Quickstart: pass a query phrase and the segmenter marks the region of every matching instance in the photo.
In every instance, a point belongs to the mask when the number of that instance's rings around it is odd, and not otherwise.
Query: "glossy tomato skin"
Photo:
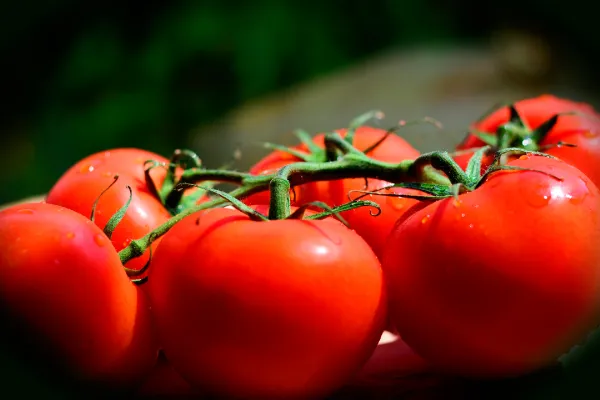
[[[133,194],[131,203],[124,218],[115,229],[111,241],[116,249],[120,250],[127,246],[131,241],[142,237],[169,219],[171,215],[156,197],[149,190],[144,177],[144,161],[155,160],[159,162],[169,162],[163,157],[144,150],[129,148],[123,148],[93,154],[74,164],[55,184],[47,195],[46,202],[71,209],[89,218],[94,204],[102,192],[113,183],[115,175],[119,175],[118,181],[100,198],[96,209],[95,222],[100,228],[104,228],[109,219],[129,200],[128,185],[132,188]],[[125,266],[132,269],[141,269],[148,262],[149,252],[128,262]],[[157,187],[161,185],[167,172],[162,168],[154,168],[151,173]],[[157,246],[156,241],[152,249]]]
[[[386,298],[379,262],[366,243],[357,235],[336,220],[309,221],[291,220],[256,222],[236,210],[219,208],[193,214],[168,231],[156,252],[153,275],[148,283],[152,307],[162,348],[175,369],[193,386],[226,398],[319,398],[342,386],[371,355],[382,333],[386,317]]]
[[[438,201],[406,217],[391,234],[382,262],[390,297],[390,316],[403,339],[417,352],[441,370],[470,376],[499,377],[520,375],[554,363],[559,356],[584,339],[598,321],[600,293],[600,194],[598,188],[580,171],[564,162],[539,156],[523,156],[509,164],[552,174],[563,180],[535,171],[503,171],[493,173],[481,187],[460,197]]]
[[[515,106],[521,116],[530,128],[535,129],[556,114],[575,111],[580,115],[561,115],[552,130],[540,144],[543,146],[562,142],[571,144],[577,147],[552,147],[543,151],[555,156],[576,167],[586,174],[596,185],[600,185],[600,116],[590,105],[565,99],[550,95],[544,95],[533,98],[529,98],[516,102]],[[479,122],[473,124],[474,129],[494,134],[499,126],[509,121],[509,109],[505,107],[494,112]],[[482,146],[484,143],[474,135],[470,135],[456,148],[467,149]],[[461,156],[456,159],[461,166],[465,167],[468,160],[468,156]],[[489,157],[487,160],[489,165],[493,158]]]
[[[363,237],[379,257],[385,241],[395,222],[411,205],[415,204],[416,200],[368,195],[361,199],[377,202],[381,207],[381,213],[376,217],[372,217],[373,209],[365,207],[342,213],[341,214],[353,229]],[[301,185],[295,188],[296,205],[317,201],[324,202],[332,207],[341,205],[362,195],[362,193],[351,191],[370,191],[379,190],[392,184],[376,179],[363,180],[359,178],[317,182]],[[367,154],[373,158],[380,161],[393,163],[416,158],[421,154],[401,137],[391,133],[378,147]],[[285,152],[275,151],[260,161],[249,171],[253,174],[270,174],[290,163],[299,161],[299,159]],[[364,151],[386,136],[386,130],[365,126],[357,128],[355,133],[354,146],[358,149]],[[270,195],[266,192],[255,195],[246,201],[247,204],[268,204]],[[320,134],[314,137],[314,142],[323,148],[325,134]],[[410,191],[396,188],[383,191],[383,193],[413,193]],[[298,145],[297,150],[307,151],[306,145]],[[345,138],[347,130],[341,128],[338,132]]]
[[[342,213],[343,218],[347,221],[350,227],[354,230],[368,243],[379,259],[381,259],[386,245],[387,239],[397,222],[405,213],[409,212],[415,207],[419,207],[421,201],[404,197],[394,197],[397,195],[424,195],[419,191],[402,188],[389,188],[389,183],[377,180],[369,181],[366,191],[376,191],[380,194],[369,194],[360,199],[376,202],[380,207],[379,211],[370,207],[362,207]],[[352,198],[357,198],[360,193],[351,195]]]
[[[155,363],[158,351],[151,324],[149,304],[146,297],[127,277],[117,254],[107,238],[98,227],[81,215],[63,207],[42,203],[33,203],[14,206],[0,212],[0,309],[11,317],[4,326],[20,326],[19,332],[36,339],[36,343],[26,343],[27,347],[36,346],[48,352],[50,358],[65,367],[69,376],[110,387],[133,386],[150,371]]]

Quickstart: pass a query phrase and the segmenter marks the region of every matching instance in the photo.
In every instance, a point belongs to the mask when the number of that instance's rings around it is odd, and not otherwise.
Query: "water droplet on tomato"
[[[96,234],[93,239],[96,244],[101,247],[105,245],[107,241],[107,237],[105,235],[101,234]]]
[[[430,215],[428,214],[422,218],[421,222],[422,224],[426,224],[430,218]]]
[[[460,221],[460,220],[465,218],[466,217],[466,213],[459,213],[461,214],[456,214],[455,219],[456,221]]]
[[[17,213],[26,214],[34,214],[34,210],[25,208],[23,209],[21,209],[17,211]]]
[[[469,229],[475,228],[474,227],[474,223],[473,225],[472,223],[468,225]]]
[[[599,133],[598,132],[590,131],[585,131],[583,134],[584,137],[589,138],[594,138],[598,137]]]
[[[69,239],[73,239],[75,237],[75,233],[73,232],[69,232],[66,234],[66,238]]]
[[[84,164],[80,167],[79,172],[79,173],[83,173],[81,174],[88,173],[94,171],[95,168],[93,164]]]
[[[128,246],[132,241],[132,240],[133,239],[129,238],[125,240],[124,240],[122,244],[123,249],[124,248]]]

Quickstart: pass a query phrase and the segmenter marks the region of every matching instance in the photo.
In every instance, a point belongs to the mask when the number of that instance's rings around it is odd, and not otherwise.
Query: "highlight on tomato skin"
[[[224,397],[273,398],[321,398],[342,387],[373,353],[384,327],[387,307],[382,272],[376,256],[361,237],[335,219],[253,221],[237,210],[220,208],[196,213],[183,219],[165,235],[155,254],[153,277],[148,283],[151,303],[162,348],[175,369],[196,388]]]
[[[553,365],[560,356],[582,341],[596,326],[600,316],[600,191],[589,178],[576,168],[560,160],[539,156],[526,155],[510,162],[509,166],[525,168],[530,170],[495,172],[475,191],[460,195],[458,201],[450,198],[434,202],[408,217],[390,236],[382,262],[390,299],[390,316],[399,333],[409,346],[426,359],[438,370],[476,378],[499,378],[519,376]]]
[[[148,300],[142,291],[131,282],[125,272],[116,251],[102,231],[87,218],[67,208],[45,203],[18,204],[0,212],[0,246],[3,250],[0,259],[0,307],[10,319],[4,321],[4,331],[14,328],[18,338],[28,338],[29,342],[17,344],[41,350],[34,362],[52,366],[68,380],[110,388],[132,388],[147,374],[155,363],[158,352]]]

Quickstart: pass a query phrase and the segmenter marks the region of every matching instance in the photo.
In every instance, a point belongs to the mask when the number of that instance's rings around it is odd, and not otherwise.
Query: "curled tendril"
[[[92,206],[90,217],[90,221],[95,222],[95,217],[96,211],[100,198],[118,181],[119,177],[119,175],[114,175],[113,180],[114,181],[109,184],[109,186],[104,189],[95,200]]]
[[[476,188],[480,187],[486,180],[490,175],[496,172],[501,171],[524,171],[535,172],[543,174],[548,176],[560,182],[564,181],[564,179],[556,175],[550,173],[546,171],[543,171],[531,168],[526,168],[517,166],[507,165],[501,165],[495,164],[497,165],[491,165],[484,174],[477,185]]]
[[[388,197],[405,198],[413,199],[417,200],[426,201],[437,200],[449,197],[450,196],[444,195],[440,196],[428,194],[428,195],[403,194],[401,193],[379,193],[378,190],[370,191],[358,190],[355,189],[348,192],[352,192],[363,193],[363,195],[358,197],[353,201],[355,201],[367,195],[372,195]]]
[[[381,191],[384,190],[390,189],[396,187],[394,186],[396,185],[392,184],[391,185],[382,187],[377,189],[374,189],[369,191],[367,186],[366,185],[364,190],[351,190],[347,193],[347,197],[349,201],[357,201],[369,195],[376,194]],[[363,194],[355,198],[351,198],[350,194],[355,192],[362,193],[364,193]]]
[[[380,205],[372,201],[353,201],[333,208],[323,202],[316,201],[309,203],[305,204],[304,207],[307,207],[311,205],[321,208],[326,211],[306,217],[306,219],[318,219],[325,218],[329,216],[333,216],[339,220],[345,225],[348,226],[347,221],[339,213],[352,210],[361,207],[368,206],[377,209],[378,213],[374,214],[372,210],[369,211],[371,216],[378,216],[381,212]]]
[[[188,167],[186,162],[186,160],[190,162],[192,168],[198,168],[202,166],[202,162],[199,156],[194,152],[190,150],[184,149],[176,149],[173,153],[171,160],[171,167],[179,166],[185,169],[189,168]]]
[[[149,250],[149,257],[147,261],[142,268],[135,270],[137,269],[133,269],[125,267],[124,268],[124,269],[129,277],[134,277],[139,276],[146,272],[149,268],[150,267],[153,256],[153,249],[150,245]],[[156,236],[153,232],[150,237],[155,238]]]
[[[381,208],[380,207],[376,207],[370,206],[369,209],[369,214],[374,217],[375,217],[379,216],[382,212]],[[375,211],[375,212],[373,211],[374,209]]]
[[[148,159],[150,160],[146,160],[143,164],[144,170],[147,171],[153,169],[157,167],[166,167],[166,164],[168,163],[157,161],[158,160]]]

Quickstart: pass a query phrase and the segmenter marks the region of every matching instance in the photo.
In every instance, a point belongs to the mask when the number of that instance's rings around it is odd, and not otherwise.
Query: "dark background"
[[[4,99],[0,124],[0,162],[4,171],[0,179],[0,203],[46,192],[67,167],[92,152],[123,146],[141,147],[167,155],[175,148],[189,145],[189,131],[211,124],[247,102],[347,68],[385,51],[416,46],[487,44],[495,33],[512,28],[543,39],[553,49],[546,73],[551,74],[564,68],[575,70],[579,84],[594,95],[598,93],[597,67],[600,51],[596,11],[585,3],[532,0],[493,2],[422,0],[320,1],[277,0],[233,1],[92,1],[56,0],[47,2],[24,0],[6,3],[0,7],[0,85]],[[561,398],[597,398],[594,388],[600,372],[600,348],[596,341],[570,358],[566,374],[481,386],[485,397]],[[29,372],[22,363],[4,365],[6,372],[2,383],[24,392],[46,389],[52,380],[40,372]],[[525,78],[522,85],[532,84]],[[449,391],[444,398],[452,398]]]
[[[551,66],[555,69],[576,61],[578,77],[593,91],[597,84],[594,75],[600,45],[597,39],[596,12],[575,1],[568,4],[538,0],[486,2],[427,0],[385,0],[336,2],[256,0],[252,2],[230,1],[118,1],[85,2],[70,0],[41,1],[23,0],[3,4],[0,14],[0,48],[3,59],[0,69],[0,85],[4,99],[0,124],[0,161],[6,172],[0,178],[0,203],[46,192],[65,169],[79,159],[94,152],[121,146],[141,147],[167,155],[176,147],[189,146],[187,134],[195,128],[211,123],[242,104],[293,85],[336,72],[388,49],[419,45],[487,43],[491,34],[505,28],[518,28],[544,38],[551,44],[555,58]]]

